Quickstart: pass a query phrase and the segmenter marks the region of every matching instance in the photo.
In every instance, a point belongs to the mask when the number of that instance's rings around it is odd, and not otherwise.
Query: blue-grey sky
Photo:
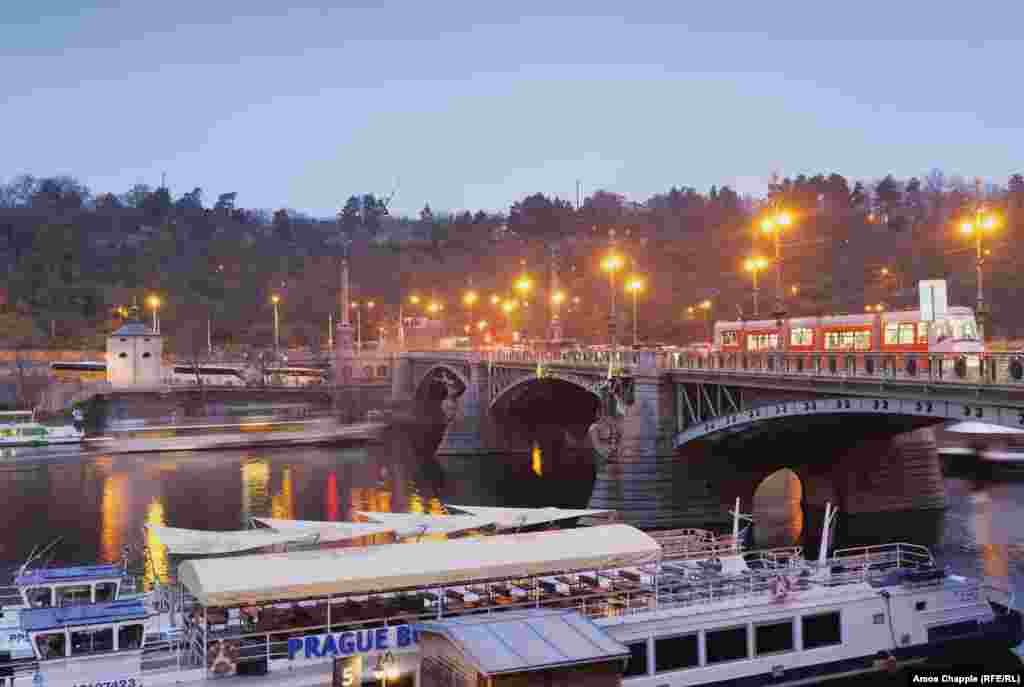
[[[96,191],[122,192],[137,181],[157,185],[164,170],[174,196],[200,185],[208,198],[232,190],[245,207],[288,207],[330,216],[350,193],[388,193],[399,179],[393,210],[413,214],[427,201],[436,209],[501,209],[524,194],[540,191],[573,198],[577,178],[587,191],[605,187],[639,201],[675,185],[729,184],[746,193],[762,194],[769,175],[838,171],[852,178],[923,174],[931,167],[999,183],[1024,168],[1024,90],[1021,86],[1024,1],[1004,0],[976,5],[936,1],[784,2],[424,2],[345,4],[248,0],[85,2],[6,3],[0,15],[0,119],[4,138],[0,180],[22,172],[75,174]]]

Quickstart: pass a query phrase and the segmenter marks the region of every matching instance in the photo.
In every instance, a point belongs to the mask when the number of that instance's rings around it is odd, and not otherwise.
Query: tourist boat
[[[413,547],[399,544],[188,560],[178,568],[182,603],[173,634],[157,632],[163,615],[147,600],[127,599],[81,607],[90,610],[32,609],[21,612],[18,625],[34,660],[18,674],[37,670],[51,687],[70,687],[100,679],[147,686],[193,682],[231,675],[287,673],[289,685],[305,687],[328,682],[337,658],[372,664],[391,653],[397,678],[388,684],[416,684],[419,664],[418,624],[456,616],[538,608],[574,609],[630,651],[623,684],[638,687],[743,684],[791,685],[894,668],[980,642],[1011,647],[1022,641],[1021,619],[1006,590],[988,580],[963,578],[937,566],[926,547],[900,543],[828,551],[835,512],[828,504],[818,557],[806,560],[800,547],[747,552],[735,536],[729,545],[669,551],[650,535],[625,524],[458,539]],[[141,652],[132,631],[121,629],[145,623]]]
[[[84,432],[77,425],[55,426],[43,425],[35,420],[35,411],[6,411],[0,413],[0,447],[23,446],[43,446],[80,443],[84,436]],[[81,420],[80,416],[76,414],[76,420]]]

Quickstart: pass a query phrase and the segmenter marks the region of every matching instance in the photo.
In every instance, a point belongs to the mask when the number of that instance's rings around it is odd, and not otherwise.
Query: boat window
[[[794,647],[793,623],[791,619],[781,622],[777,622],[755,626],[755,652],[757,656],[792,651]]]
[[[100,582],[95,585],[95,602],[98,603],[107,602],[115,600],[117,585],[115,582]]]
[[[71,653],[72,657],[111,651],[113,650],[113,627],[75,631],[71,631]]]
[[[707,664],[711,664],[748,658],[747,630],[746,626],[718,630],[708,631],[706,635]]]
[[[87,604],[91,603],[91,589],[89,585],[77,585],[73,586],[61,586],[56,588],[57,596],[57,606],[61,607]]]
[[[698,638],[697,634],[660,638],[655,639],[655,672],[662,672],[695,667],[699,665],[699,659]]]
[[[842,644],[840,615],[837,611],[823,614],[804,616],[802,619],[803,649],[811,649],[833,645]]]
[[[796,328],[791,330],[791,345],[796,346],[808,346],[813,344],[813,329],[809,328]]]
[[[630,656],[623,677],[630,677],[647,675],[647,642],[643,641],[626,645],[630,652]]]
[[[137,649],[141,648],[143,636],[143,625],[139,624],[132,624],[130,625],[123,625],[118,628],[118,646],[120,650],[129,649]]]
[[[34,608],[47,607],[52,606],[52,589],[45,587],[40,587],[27,589],[25,593],[29,606]]]
[[[36,637],[36,643],[40,658],[44,660],[62,658],[66,658],[66,637],[64,632],[55,633],[41,634]]]

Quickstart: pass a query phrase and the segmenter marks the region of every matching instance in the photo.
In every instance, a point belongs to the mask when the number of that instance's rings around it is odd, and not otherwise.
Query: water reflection
[[[333,470],[329,472],[325,481],[325,496],[324,494],[325,518],[328,521],[337,521],[339,518],[339,507],[338,488],[337,473]]]
[[[536,476],[543,477],[542,451],[539,443],[535,441],[531,450],[532,466],[531,464],[532,470]]]
[[[799,478],[791,469],[782,469],[765,478],[755,491],[752,508],[755,526],[754,530],[757,547],[792,546],[799,542],[804,529],[804,515],[802,506],[803,492],[802,485]]]
[[[271,502],[271,517],[278,519],[291,520],[295,519],[295,511],[294,494],[292,480],[292,467],[284,467],[282,473],[282,484],[281,491],[272,497]]]
[[[247,524],[252,517],[266,517],[270,511],[269,483],[270,479],[270,462],[265,459],[251,459],[244,462],[241,467],[242,485],[242,525]]]
[[[126,488],[128,480],[126,474],[116,473],[108,475],[103,479],[100,512],[101,517],[100,560],[107,562],[115,562],[121,560],[124,533],[127,526]]]
[[[150,589],[159,584],[167,581],[169,572],[167,551],[159,537],[152,529],[147,527],[145,530],[146,534],[146,556],[144,572],[144,583],[146,588]],[[158,498],[154,498],[147,507],[145,521],[147,525],[166,526],[165,511],[163,504]]]

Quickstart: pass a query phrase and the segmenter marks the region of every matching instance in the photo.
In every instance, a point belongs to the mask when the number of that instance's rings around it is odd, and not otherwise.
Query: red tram
[[[932,321],[921,320],[921,310],[913,310],[832,316],[788,318],[779,323],[776,319],[767,320],[715,322],[712,350],[716,352],[767,352],[783,350],[794,352],[936,353],[956,355],[976,355],[984,352],[984,345],[979,339],[973,309],[965,307],[950,307],[945,314]]]

